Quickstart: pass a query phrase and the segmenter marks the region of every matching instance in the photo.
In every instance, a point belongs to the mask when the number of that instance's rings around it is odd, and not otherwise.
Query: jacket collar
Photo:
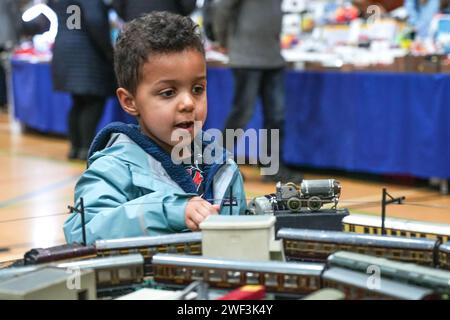
[[[160,162],[172,180],[176,182],[186,193],[196,193],[197,188],[192,179],[185,169],[183,165],[179,165],[172,162],[170,155],[165,151],[150,138],[141,133],[139,126],[131,124],[127,124],[119,122],[113,122],[101,130],[94,139],[89,151],[88,159],[97,151],[103,150],[107,145],[112,134],[117,133],[121,133],[126,135],[138,145],[147,153]],[[203,164],[203,171],[205,175],[205,192],[203,196],[206,199],[213,199],[213,180],[214,176],[230,155],[225,149],[220,148],[221,155],[218,156],[213,164]],[[202,131],[202,138],[193,140],[203,145],[200,150],[204,150],[209,145],[215,142]],[[193,156],[198,157],[198,155]]]

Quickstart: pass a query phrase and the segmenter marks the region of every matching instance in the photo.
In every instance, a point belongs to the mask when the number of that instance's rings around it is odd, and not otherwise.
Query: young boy
[[[87,244],[99,239],[106,239],[165,234],[199,230],[199,224],[211,214],[230,214],[230,202],[232,214],[244,214],[246,206],[242,177],[236,164],[230,158],[221,147],[220,153],[213,164],[205,164],[198,152],[188,153],[184,148],[180,155],[189,164],[176,164],[171,154],[181,140],[173,137],[176,132],[188,138],[189,150],[203,150],[214,142],[200,139],[201,149],[193,147],[202,133],[196,124],[205,122],[207,112],[205,52],[197,27],[190,18],[159,11],[137,19],[126,25],[118,39],[115,51],[115,68],[119,86],[117,96],[123,109],[137,118],[139,126],[114,123],[103,129],[96,137],[89,152],[88,168],[77,183],[75,190],[75,204],[83,197],[85,212],[85,223]],[[63,224],[67,242],[82,242],[81,216],[75,213]],[[223,204],[227,199],[228,206]]]

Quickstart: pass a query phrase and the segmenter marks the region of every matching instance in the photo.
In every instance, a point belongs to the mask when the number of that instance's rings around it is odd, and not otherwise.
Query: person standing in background
[[[7,82],[4,62],[8,59],[8,52],[12,50],[19,40],[20,34],[21,24],[20,9],[17,0],[0,0],[0,111],[7,111],[8,106],[7,89]],[[2,59],[4,55],[5,59]]]
[[[435,14],[440,13],[441,1],[439,0],[405,0],[405,7],[408,13],[408,23],[413,26],[416,32],[416,36],[422,39],[426,38],[428,36],[432,20]]]
[[[107,97],[114,94],[116,86],[113,64],[113,49],[110,36],[110,27],[108,17],[108,6],[101,0],[79,0],[75,3],[69,0],[49,0],[49,5],[56,13],[58,17],[58,32],[55,42],[53,54],[52,69],[53,86],[55,90],[71,93],[73,105],[68,118],[69,136],[71,147],[68,155],[68,159],[75,159],[86,160],[90,145],[95,135],[97,126],[102,116]],[[80,7],[80,28],[69,27],[67,22],[70,16],[67,12],[68,8],[74,4]]]
[[[122,19],[127,22],[139,17],[144,14],[149,13],[155,11],[166,11],[186,16],[190,15],[196,7],[196,0],[125,0],[113,0],[113,7]]]
[[[278,174],[271,176],[264,176],[266,181],[291,181],[299,184],[302,180],[301,174],[295,173],[284,165],[282,147],[284,139],[284,123],[285,119],[284,100],[285,93],[284,80],[284,74],[285,62],[281,54],[280,38],[282,25],[282,19],[281,0],[222,0],[215,4],[213,25],[214,35],[218,43],[229,56],[229,65],[232,70],[234,78],[234,95],[232,109],[226,122],[225,129],[244,129],[252,118],[258,96],[262,97],[262,102],[264,118],[264,130],[279,129],[279,134],[280,165]],[[271,141],[268,141],[268,154],[271,155]]]
[[[445,14],[450,14],[450,0],[441,0],[441,12]]]

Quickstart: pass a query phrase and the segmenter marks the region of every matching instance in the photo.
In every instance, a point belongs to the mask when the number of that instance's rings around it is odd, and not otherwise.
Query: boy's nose
[[[180,111],[191,111],[194,109],[195,105],[195,101],[191,94],[186,94],[182,96],[182,100],[180,101],[179,106]]]

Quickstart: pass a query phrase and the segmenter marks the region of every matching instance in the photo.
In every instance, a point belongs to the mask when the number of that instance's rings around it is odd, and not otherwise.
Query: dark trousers
[[[69,125],[69,138],[73,149],[89,149],[90,145],[95,137],[97,126],[103,113],[106,97],[87,95],[72,95],[73,105],[69,113],[68,123]]]
[[[8,102],[7,99],[7,83],[5,70],[3,65],[1,61],[0,62],[0,107],[6,106]],[[0,51],[1,53],[1,49]]]
[[[234,82],[234,96],[232,109],[230,114],[227,119],[225,129],[244,129],[253,116],[256,102],[258,97],[262,99],[262,104],[264,120],[264,129],[279,129],[280,137],[280,155],[282,155],[281,147],[283,143],[285,114],[284,107],[285,88],[284,83],[284,68],[270,69],[251,69],[233,68]],[[268,145],[268,155],[272,154],[270,148],[271,144],[269,138]]]

